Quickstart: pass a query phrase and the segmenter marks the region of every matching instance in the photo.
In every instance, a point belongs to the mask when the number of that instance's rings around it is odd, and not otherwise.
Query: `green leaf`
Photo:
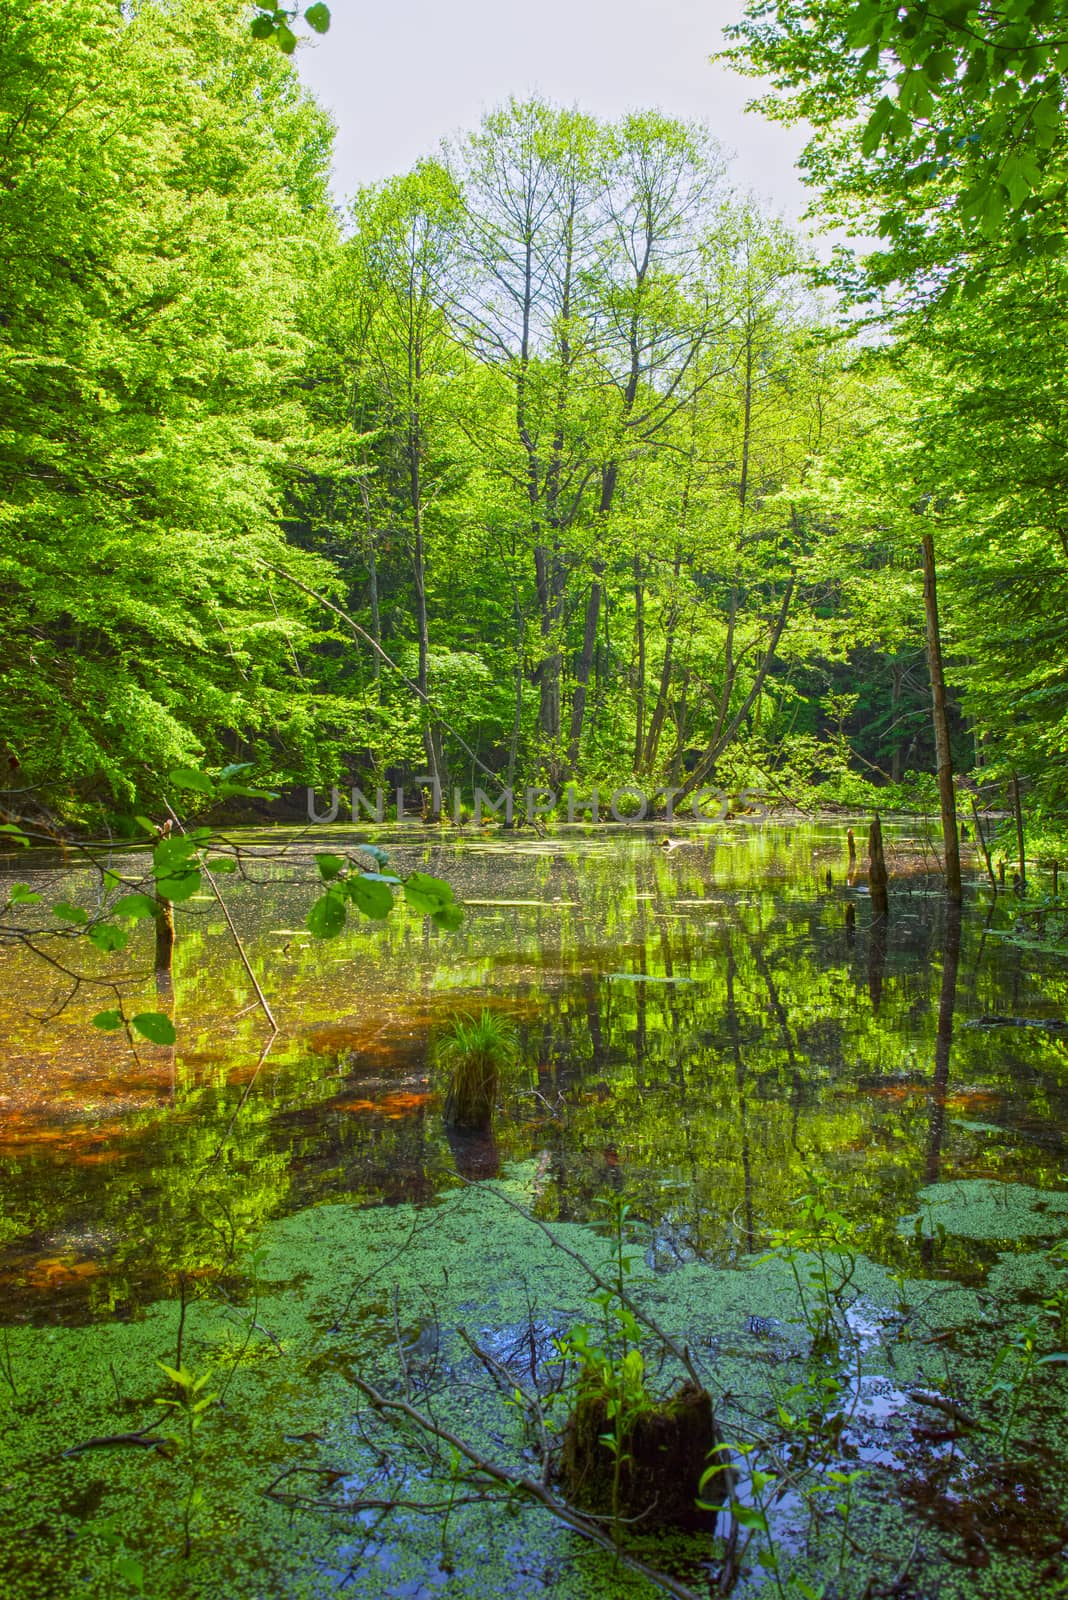
[[[6,834],[13,838],[14,841],[24,847],[29,847],[30,841],[26,834],[18,827],[13,824],[0,824],[0,834]]]
[[[274,32],[274,24],[267,16],[257,16],[251,23],[250,31],[253,38],[261,41],[271,39]]]
[[[740,1527],[768,1533],[768,1522],[765,1513],[757,1508],[745,1506],[735,1503],[732,1507],[733,1515]]]
[[[107,954],[124,948],[128,942],[128,935],[121,929],[110,923],[101,923],[88,930],[87,936],[92,944],[98,949]]]
[[[114,1031],[120,1029],[123,1025],[123,1018],[121,1012],[117,1010],[104,1010],[94,1015],[91,1020],[92,1025],[104,1031]]]
[[[179,768],[171,771],[168,776],[171,782],[177,787],[195,791],[208,795],[213,795],[215,791],[215,786],[211,778],[195,769]]]
[[[287,55],[291,55],[295,50],[297,43],[297,38],[286,24],[282,23],[276,28],[275,39],[280,50]]]
[[[181,902],[192,898],[199,890],[202,880],[202,875],[198,869],[191,869],[179,875],[157,879],[157,892],[161,898],[175,902]]]
[[[221,797],[225,798],[237,796],[269,800],[273,800],[279,798],[275,793],[235,783],[227,782],[220,784],[218,792]]]
[[[88,913],[82,908],[61,900],[51,906],[52,914],[62,921],[76,925],[84,925],[88,920]]]
[[[117,1576],[139,1592],[144,1593],[144,1570],[142,1564],[130,1556],[122,1555],[116,1558],[114,1562],[114,1569]]]
[[[349,897],[364,915],[375,920],[380,920],[388,916],[395,904],[390,886],[377,877],[372,878],[359,874],[354,874],[345,882]]]
[[[176,1041],[176,1031],[170,1018],[162,1013],[142,1013],[132,1017],[131,1022],[134,1029],[154,1044],[165,1046],[173,1045]]]
[[[158,877],[175,875],[188,867],[197,850],[197,841],[191,836],[179,836],[161,840],[155,847],[153,853],[154,874]]]
[[[330,10],[321,0],[318,0],[304,12],[305,20],[314,31],[320,34],[324,34],[329,30],[330,22]]]
[[[346,903],[344,895],[335,888],[328,891],[314,903],[308,915],[306,925],[314,937],[324,939],[335,938],[345,926],[346,916]]]
[[[423,873],[413,873],[404,882],[404,897],[415,910],[431,915],[453,901],[453,893],[449,885],[444,881]]]
[[[453,902],[442,907],[437,911],[431,913],[431,918],[435,925],[449,932],[456,931],[461,925],[463,921],[463,909],[458,903]]]
[[[237,863],[230,857],[209,859],[206,864],[208,870],[216,874],[233,874],[237,872]]]
[[[142,829],[152,835],[156,835],[159,832],[158,825],[148,818],[139,814],[134,819]]]
[[[155,918],[158,910],[158,904],[152,897],[142,893],[131,893],[121,897],[111,909],[111,915],[135,919]]]
[[[40,903],[42,899],[41,895],[31,889],[28,885],[17,883],[10,889],[9,904],[27,904]]]
[[[316,853],[315,859],[320,876],[324,882],[328,882],[336,878],[342,871],[345,865],[344,859],[336,854],[328,853]]]
[[[176,1369],[157,1359],[156,1363],[172,1383],[177,1387],[184,1389],[188,1389],[192,1386],[193,1376],[191,1372],[184,1367]]]

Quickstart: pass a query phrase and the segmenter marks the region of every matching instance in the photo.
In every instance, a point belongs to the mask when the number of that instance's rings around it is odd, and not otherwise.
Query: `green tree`
[[[257,563],[282,545],[276,516],[292,450],[305,426],[295,382],[302,357],[294,310],[334,233],[325,188],[331,129],[279,54],[248,50],[240,23],[228,23],[204,0],[169,8],[61,0],[55,5],[5,9],[0,42],[8,66],[0,90],[0,304],[0,437],[3,738],[21,769],[18,786],[128,805],[159,775],[200,755],[262,754],[281,772],[313,767],[314,712],[294,667],[295,653],[312,643],[313,627]]]

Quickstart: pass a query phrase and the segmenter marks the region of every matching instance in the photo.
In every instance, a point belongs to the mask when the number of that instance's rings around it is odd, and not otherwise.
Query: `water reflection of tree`
[[[738,1095],[739,1117],[740,1152],[743,1179],[743,1202],[745,1221],[745,1247],[750,1254],[756,1250],[753,1203],[753,1185],[749,1143],[748,1108],[746,1094],[746,1069],[741,1047],[735,992],[736,967],[732,944],[728,936],[725,982],[726,986],[726,1011],[727,1025],[735,1068],[735,1081]]]
[[[940,1181],[953,1028],[961,945],[961,908],[959,903],[947,900],[942,972],[935,1051],[935,1062],[929,1102],[929,1112],[924,1171],[926,1184],[932,1184]]]

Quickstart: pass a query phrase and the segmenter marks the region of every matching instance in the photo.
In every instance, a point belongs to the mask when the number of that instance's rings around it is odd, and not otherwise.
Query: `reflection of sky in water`
[[[972,906],[964,926],[948,1082],[931,1091],[942,971],[942,906],[923,875],[924,853],[896,840],[894,916],[885,945],[871,937],[863,884],[846,882],[845,826],[734,827],[699,834],[676,828],[677,848],[662,848],[663,830],[574,831],[553,838],[398,834],[397,866],[440,873],[470,905],[461,931],[446,935],[406,909],[320,945],[302,930],[315,890],[311,848],[343,850],[348,830],[315,828],[294,863],[281,860],[271,834],[249,835],[251,884],[220,882],[282,1030],[263,1060],[264,1026],[217,905],[202,896],[180,912],[175,982],[178,1047],[129,1053],[121,1036],[101,1036],[87,1020],[114,997],[86,982],[59,1011],[70,984],[23,952],[0,961],[0,1249],[4,1278],[37,1306],[134,1305],[177,1270],[195,1270],[271,1215],[329,1198],[427,1198],[455,1172],[488,1176],[507,1158],[538,1157],[545,1216],[586,1218],[605,1189],[624,1192],[650,1232],[646,1260],[660,1268],[710,1252],[721,1260],[758,1247],[812,1167],[831,1175],[849,1212],[887,1234],[932,1177],[1017,1177],[1048,1186],[1062,1178],[1068,1038],[1038,1029],[963,1027],[982,1016],[1063,1017],[1067,982],[1062,963],[1022,953],[983,929],[984,908]],[[452,1013],[499,1008],[521,1032],[522,1064],[506,1081],[492,1139],[449,1138],[441,1126],[430,1040]],[[140,924],[126,952],[105,958],[72,941],[47,946],[88,978],[135,974],[124,989],[128,1010],[159,1008],[150,976],[150,931]],[[53,898],[88,897],[88,878],[30,872],[20,861],[17,875]],[[846,904],[856,905],[856,937],[845,929]]]

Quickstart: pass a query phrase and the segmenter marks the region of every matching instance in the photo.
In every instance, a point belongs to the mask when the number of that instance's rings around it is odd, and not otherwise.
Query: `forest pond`
[[[850,1539],[879,1553],[870,1589],[824,1578],[827,1594],[945,1594],[1060,1593],[1065,1503],[1044,1440],[1060,1414],[1028,1404],[1002,1438],[1002,1456],[1021,1462],[1010,1485],[974,1456],[975,1509],[960,1485],[926,1493],[954,1440],[924,1434],[908,1384],[947,1389],[946,1347],[979,1396],[982,1365],[1043,1298],[1051,1246],[1068,1230],[1068,977],[1063,960],[1006,941],[1013,910],[971,885],[958,949],[947,927],[935,853],[915,828],[890,827],[891,924],[873,932],[863,873],[849,873],[844,820],[686,830],[570,828],[548,836],[374,830],[399,867],[443,876],[467,908],[461,929],[444,933],[410,910],[317,943],[303,929],[316,882],[311,849],[343,851],[357,835],[325,826],[287,849],[280,829],[242,836],[249,882],[226,880],[225,900],[281,1028],[271,1041],[217,902],[203,895],[179,919],[173,1001],[177,1046],[129,1045],[88,1025],[104,994],[88,979],[151,967],[145,926],[120,958],[46,946],[88,980],[79,986],[22,950],[0,965],[0,1522],[0,1573],[10,1594],[428,1595],[646,1593],[645,1582],[543,1517],[486,1502],[456,1510],[455,1551],[413,1513],[384,1525],[366,1485],[380,1473],[380,1499],[419,1499],[428,1473],[403,1468],[372,1427],[355,1426],[350,1374],[420,1369],[423,1394],[476,1386],[449,1342],[458,1323],[479,1329],[505,1367],[509,1338],[554,1346],[589,1309],[571,1263],[513,1207],[518,1204],[598,1261],[607,1249],[606,1202],[624,1200],[633,1274],[686,1338],[712,1352],[723,1391],[768,1390],[796,1357],[783,1261],[753,1264],[815,1186],[846,1218],[864,1254],[849,1312],[874,1365],[857,1379],[835,1448],[895,1485],[894,1517],[859,1502]],[[519,1036],[491,1133],[459,1135],[444,1128],[433,1041],[457,1014],[500,1013]],[[182,1450],[144,1449],[131,1437],[159,1418],[160,1361],[207,1374],[217,1405]],[[36,871],[19,861],[19,877],[53,898],[88,894],[89,879],[52,861]],[[781,1561],[801,1563],[801,1491],[777,1495]],[[492,1451],[512,1449],[478,1396],[459,1408]],[[736,1593],[789,1581],[766,1560],[740,1567]],[[700,1557],[687,1548],[674,1561],[679,1583],[709,1587]],[[296,1460],[309,1470],[299,1495],[265,1494]],[[990,1333],[991,1281],[1020,1304]],[[880,1364],[887,1328],[905,1323],[913,1341]],[[151,976],[126,991],[149,1010],[160,1005]],[[145,1498],[169,1507],[163,1527],[146,1521]],[[1008,1500],[1022,1530],[1004,1542]]]

